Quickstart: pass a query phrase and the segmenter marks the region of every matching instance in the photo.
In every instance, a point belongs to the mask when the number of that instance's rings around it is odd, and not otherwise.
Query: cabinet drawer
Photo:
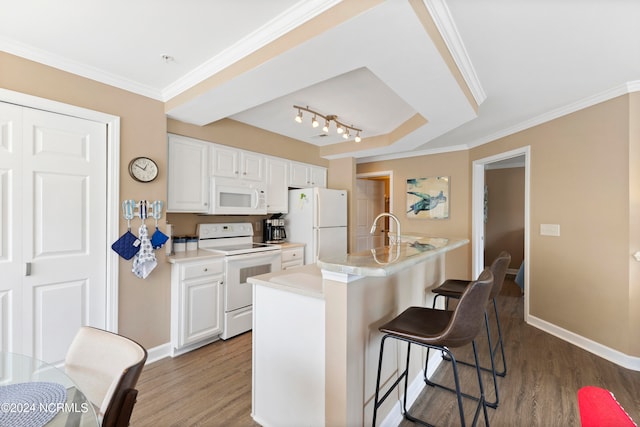
[[[283,250],[282,253],[282,263],[295,260],[299,259],[302,260],[304,259],[304,250],[303,246],[298,248]]]
[[[196,262],[187,264],[183,266],[181,280],[186,280],[210,275],[223,274],[223,260],[210,260],[208,261]]]

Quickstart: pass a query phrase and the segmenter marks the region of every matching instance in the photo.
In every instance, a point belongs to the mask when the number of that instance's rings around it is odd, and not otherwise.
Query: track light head
[[[360,142],[361,140],[360,133],[362,130],[350,125],[345,124],[338,120],[338,115],[324,115],[312,110],[308,107],[294,105],[293,108],[297,109],[298,113],[295,117],[295,121],[298,123],[302,123],[303,119],[303,115],[302,111],[306,111],[314,115],[311,122],[313,129],[319,126],[318,116],[326,121],[322,129],[325,133],[329,131],[330,122],[333,121],[336,125],[336,130],[338,134],[342,135],[344,139],[349,139],[354,131],[356,133],[355,142]]]

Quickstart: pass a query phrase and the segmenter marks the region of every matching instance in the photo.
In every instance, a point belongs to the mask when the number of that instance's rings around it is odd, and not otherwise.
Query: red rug
[[[578,399],[581,423],[582,427],[637,427],[637,425],[631,418],[617,401],[610,391],[598,387],[590,386],[584,386],[578,392]]]

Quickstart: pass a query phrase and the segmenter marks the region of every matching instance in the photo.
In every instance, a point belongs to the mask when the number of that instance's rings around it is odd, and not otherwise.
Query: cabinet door
[[[241,160],[241,178],[250,180],[259,181],[263,181],[264,177],[264,156],[255,153],[247,152],[241,152],[240,158]]]
[[[274,158],[268,158],[266,159],[267,205],[267,213],[288,213],[288,190],[289,172],[288,161]]]
[[[178,345],[183,346],[197,342],[218,335],[222,332],[222,285],[222,275],[217,276],[210,276],[196,280],[186,281],[182,282],[182,292],[183,299],[181,336]]]
[[[302,188],[309,187],[309,179],[308,175],[309,173],[309,169],[308,165],[294,162],[290,162],[290,181],[289,185],[292,187]]]
[[[314,187],[319,187],[326,188],[327,184],[326,172],[326,168],[321,167],[317,167],[311,166],[309,171],[310,179],[310,185]]]
[[[214,176],[238,178],[240,174],[239,165],[239,151],[234,149],[215,145],[212,150],[211,174]]]
[[[208,155],[209,143],[175,135],[169,135],[168,160],[168,178],[167,211],[174,212],[187,212],[204,213],[208,211],[209,191],[208,166]]]

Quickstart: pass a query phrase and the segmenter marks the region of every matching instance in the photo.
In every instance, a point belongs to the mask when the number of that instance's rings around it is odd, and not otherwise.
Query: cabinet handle
[[[208,271],[208,268],[204,268],[203,271],[206,272]]]
[[[31,274],[31,262],[26,262],[25,265],[25,276],[30,276]]]

